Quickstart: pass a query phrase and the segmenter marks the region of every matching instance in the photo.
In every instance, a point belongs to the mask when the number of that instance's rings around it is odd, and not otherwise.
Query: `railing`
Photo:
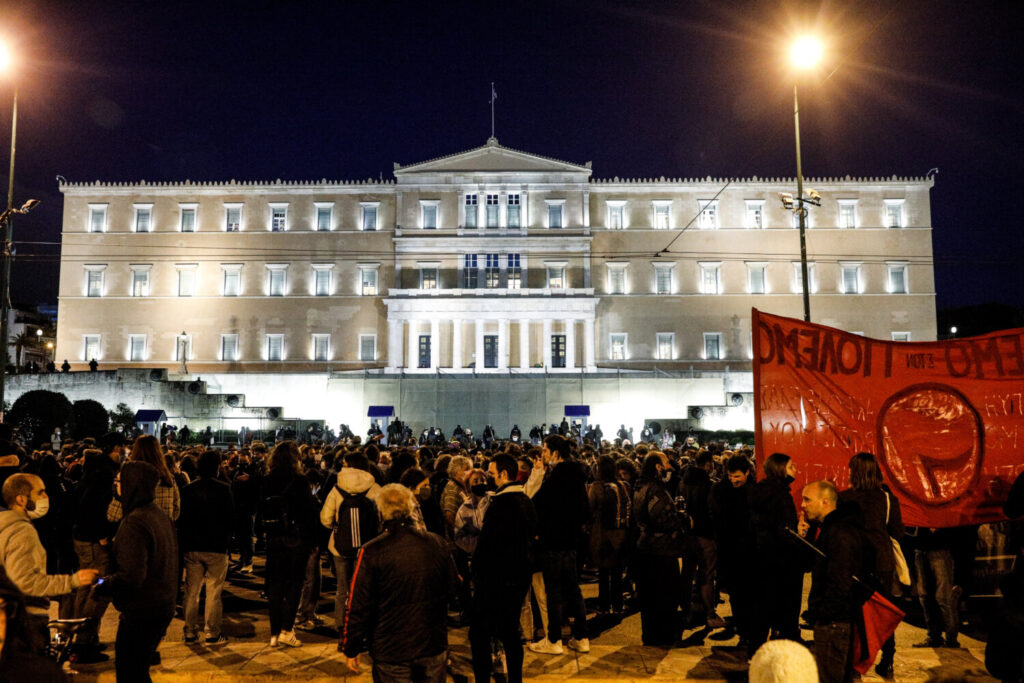
[[[392,297],[471,297],[475,296],[486,297],[587,297],[594,296],[595,288],[522,288],[518,289],[498,288],[447,288],[425,289],[398,289],[392,288],[387,291],[387,296]]]

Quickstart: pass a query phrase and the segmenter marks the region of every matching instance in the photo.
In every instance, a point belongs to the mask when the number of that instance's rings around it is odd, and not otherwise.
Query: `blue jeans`
[[[344,618],[350,586],[350,581],[355,558],[348,558],[332,554],[332,558],[334,565],[337,582],[337,587],[335,595],[335,624],[340,634],[344,625]]]
[[[206,597],[204,619],[207,638],[217,638],[221,633],[221,627],[223,610],[221,596],[227,573],[228,557],[226,553],[203,552],[192,551],[184,554],[185,579],[184,602],[184,632],[186,636],[197,636],[199,631],[198,612],[201,587],[205,584],[206,590]]]
[[[374,661],[372,668],[372,678],[375,683],[443,683],[445,680],[447,651],[435,655],[418,658],[409,662],[397,663],[386,663]]]
[[[944,635],[948,641],[956,640],[959,629],[958,598],[954,591],[954,564],[951,550],[915,550],[916,578],[915,594],[919,599],[923,608],[928,636],[936,640]]]
[[[814,656],[817,664],[820,683],[843,683],[853,680],[853,673],[851,652],[852,642],[852,628],[849,622],[833,622],[814,626]]]

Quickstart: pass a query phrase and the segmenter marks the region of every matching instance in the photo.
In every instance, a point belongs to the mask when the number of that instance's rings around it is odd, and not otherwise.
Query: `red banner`
[[[798,498],[805,483],[826,478],[842,489],[848,486],[848,461],[861,450],[876,454],[886,482],[901,502],[904,522],[911,526],[947,527],[1004,520],[1001,507],[1016,476],[1024,467],[1024,328],[969,338],[935,342],[894,342],[871,339],[828,327],[753,311],[754,378],[756,443],[759,462],[774,451],[791,455],[799,471],[793,493]]]

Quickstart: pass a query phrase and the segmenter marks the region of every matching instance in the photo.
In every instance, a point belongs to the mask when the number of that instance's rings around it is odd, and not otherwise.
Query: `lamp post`
[[[803,180],[801,155],[798,92],[798,85],[794,81],[794,117],[797,187],[797,194],[795,208],[798,218],[802,283],[803,309],[805,322],[810,322],[809,285],[806,242],[806,226],[807,210],[805,204],[817,202],[805,200],[803,193]],[[813,37],[806,36],[798,39],[791,48],[790,55],[793,65],[799,69],[804,70],[812,68],[820,61],[823,51],[822,45],[819,40]]]
[[[20,208],[14,208],[13,193],[16,142],[18,88],[15,84],[13,98],[9,174],[8,183],[7,206],[0,216],[0,228],[3,232],[3,239],[0,248],[0,336],[5,358],[9,353],[9,337],[8,322],[10,303],[10,283],[12,266],[13,220],[14,214],[26,214],[39,204],[38,200],[30,199]],[[12,58],[5,45],[0,44],[0,71],[10,71]],[[0,373],[0,423],[4,417],[6,365]]]

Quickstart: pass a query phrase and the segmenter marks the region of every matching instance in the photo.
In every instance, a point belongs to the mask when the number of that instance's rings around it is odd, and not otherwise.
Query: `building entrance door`
[[[497,368],[498,350],[498,335],[484,335],[484,368]]]
[[[431,335],[419,335],[418,364],[418,368],[430,368],[431,354]]]
[[[552,335],[551,339],[552,349],[551,355],[553,368],[566,368],[566,335]]]

